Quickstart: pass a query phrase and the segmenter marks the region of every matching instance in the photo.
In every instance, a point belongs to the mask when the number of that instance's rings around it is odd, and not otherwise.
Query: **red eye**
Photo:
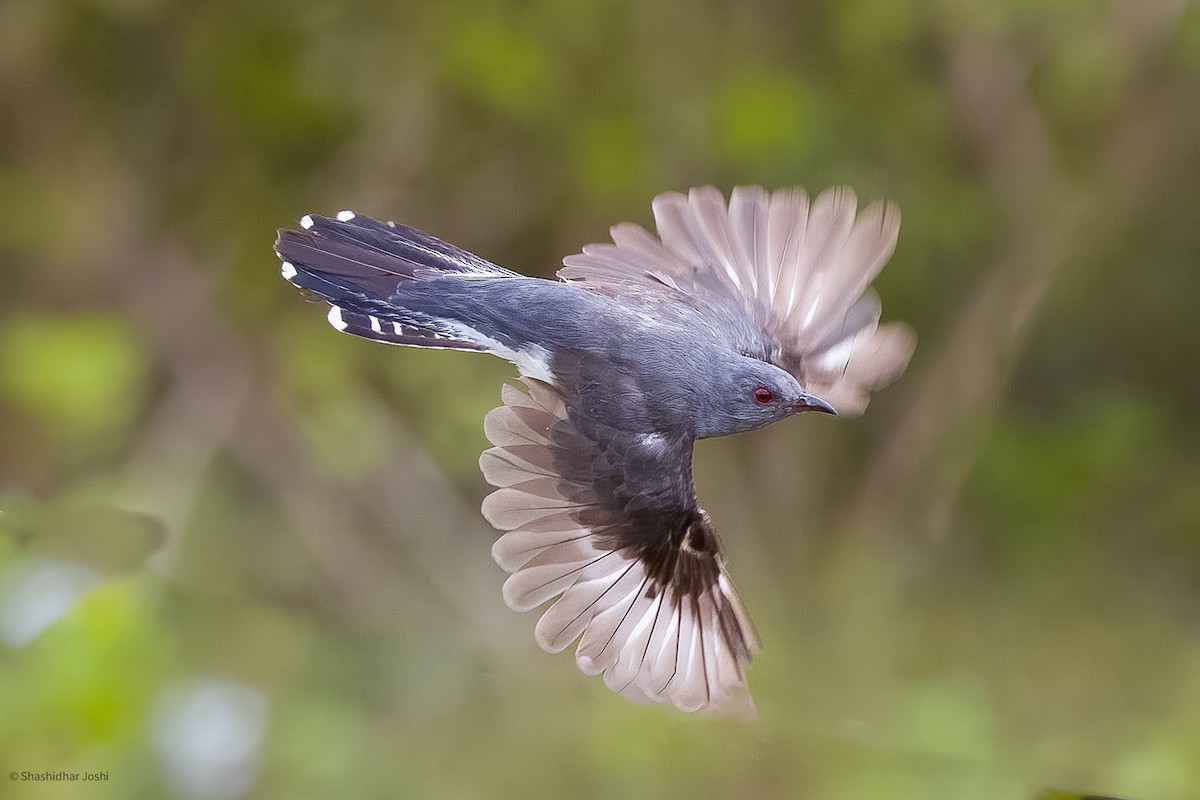
[[[769,403],[773,400],[773,394],[766,386],[759,386],[753,391],[754,399],[759,403],[765,405]]]

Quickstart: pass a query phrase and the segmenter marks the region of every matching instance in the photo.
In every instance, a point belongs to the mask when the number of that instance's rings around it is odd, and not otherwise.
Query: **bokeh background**
[[[1177,0],[822,0],[807,1],[443,0],[435,3],[128,0],[7,0],[0,7],[0,758],[0,795],[7,798],[378,798],[571,797],[1032,798],[1050,787],[1160,800],[1200,798],[1200,7]],[[724,533],[733,573],[766,645],[749,672],[760,715],[754,724],[631,705],[532,642],[533,617],[506,610],[489,550],[494,534],[479,516],[481,419],[514,369],[487,356],[385,347],[339,335],[279,277],[273,233],[305,213],[350,209],[415,225],[517,270],[551,276],[562,258],[627,218],[648,225],[653,194],[701,184],[854,185],[862,198],[892,197],[906,215],[897,254],[877,283],[888,319],[910,321],[921,336],[912,368],[857,421],[806,418],[698,447],[697,488]],[[36,781],[19,773],[79,772],[80,783]]]

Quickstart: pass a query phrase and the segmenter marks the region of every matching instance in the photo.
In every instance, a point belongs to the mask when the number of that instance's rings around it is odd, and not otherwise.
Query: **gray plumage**
[[[861,414],[871,392],[903,372],[915,342],[903,325],[879,325],[880,303],[868,286],[894,250],[900,217],[894,206],[878,202],[857,213],[857,199],[848,188],[831,189],[810,202],[803,190],[734,189],[729,204],[717,190],[707,187],[654,199],[658,238],[630,222],[612,228],[613,244],[590,245],[565,260],[557,282],[520,276],[416,230],[343,212],[335,218],[304,217],[301,231],[281,230],[275,248],[289,282],[330,302],[330,322],[346,332],[393,344],[488,351],[516,363],[527,392],[504,386],[501,405],[487,416],[484,429],[493,446],[479,460],[486,480],[498,488],[484,501],[483,514],[502,534],[492,551],[497,563],[511,573],[503,595],[513,609],[528,610],[555,599],[534,630],[539,645],[556,653],[578,638],[577,664],[629,697],[673,704],[686,710],[750,708],[744,668],[760,645],[725,569],[719,538],[693,492],[691,462],[694,439],[752,430],[806,410]]]

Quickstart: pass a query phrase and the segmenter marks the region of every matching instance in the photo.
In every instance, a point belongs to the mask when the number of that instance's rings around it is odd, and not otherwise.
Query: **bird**
[[[538,646],[555,654],[575,643],[577,668],[635,702],[669,704],[687,712],[754,713],[745,669],[762,645],[729,575],[720,537],[694,493],[692,461],[695,440],[755,430],[807,411],[855,417],[864,411],[871,393],[901,375],[915,350],[915,333],[904,322],[881,323],[881,301],[869,285],[895,251],[901,217],[895,203],[879,200],[860,208],[854,190],[838,185],[812,197],[801,187],[774,190],[739,185],[728,196],[708,186],[658,195],[651,203],[657,235],[630,221],[611,227],[611,243],[591,244],[564,258],[556,280],[518,274],[414,228],[342,211],[331,217],[305,215],[298,229],[280,229],[275,246],[283,278],[312,298],[329,302],[328,321],[338,331],[389,344],[486,352],[514,363],[518,385],[503,384],[500,405],[484,416],[484,433],[493,446],[479,457],[483,477],[494,489],[483,501],[481,513],[499,532],[492,557],[508,574],[502,594],[508,607],[523,613],[549,604],[534,627]]]

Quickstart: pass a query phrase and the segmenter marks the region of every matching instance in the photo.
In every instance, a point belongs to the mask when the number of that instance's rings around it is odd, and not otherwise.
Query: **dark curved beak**
[[[836,409],[824,400],[820,398],[803,392],[794,405],[795,412],[816,411],[833,415],[838,415]]]

